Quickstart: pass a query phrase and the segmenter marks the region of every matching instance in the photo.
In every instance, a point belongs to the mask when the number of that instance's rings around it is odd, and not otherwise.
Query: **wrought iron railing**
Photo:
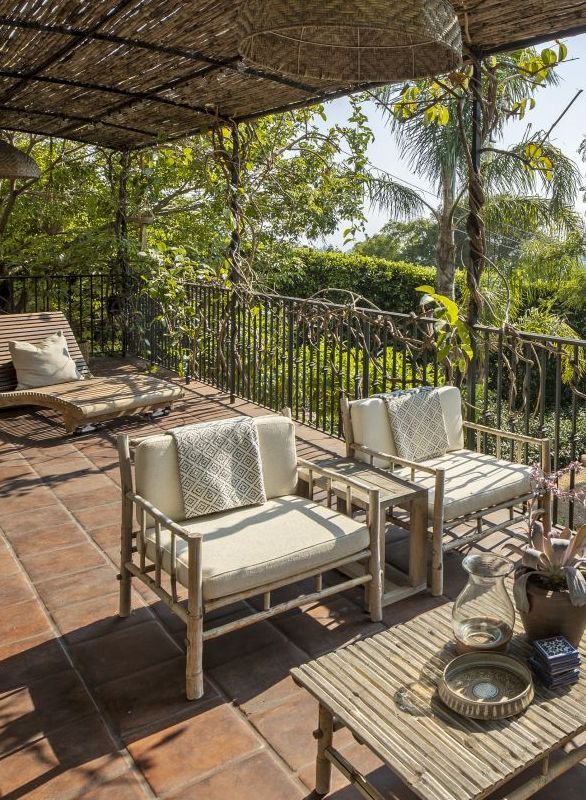
[[[136,354],[149,362],[215,386],[276,411],[289,405],[296,420],[334,436],[340,436],[339,395],[343,391],[350,399],[413,386],[454,382],[460,385],[471,416],[484,423],[514,431],[550,437],[552,444],[552,469],[557,469],[586,453],[586,341],[560,338],[479,326],[476,331],[479,360],[473,384],[469,374],[438,361],[434,320],[313,300],[259,294],[243,295],[205,284],[186,285],[184,306],[166,309],[135,281],[128,285],[124,304],[118,282],[109,275],[83,275],[69,276],[16,276],[0,279],[0,312],[62,310],[67,316],[77,337],[90,343],[92,355]],[[556,510],[556,519],[573,524],[584,517],[584,508],[572,503]],[[566,488],[574,488],[573,474]]]
[[[549,436],[552,441],[552,469],[557,469],[586,453],[586,341],[560,338],[480,326],[475,331],[479,356],[473,384],[468,373],[438,362],[434,320],[313,300],[258,294],[237,295],[225,289],[206,285],[186,286],[186,305],[179,320],[171,313],[164,315],[159,305],[146,295],[138,298],[132,318],[141,330],[132,337],[136,351],[152,362],[187,375],[274,410],[289,406],[296,420],[334,436],[342,435],[338,409],[340,391],[352,398],[398,389],[451,382],[459,383],[471,417],[485,424],[538,436]],[[554,508],[556,518],[574,525],[576,513],[585,514],[572,503],[565,509]],[[575,477],[572,473],[567,489],[573,489]],[[186,322],[192,325],[192,334],[185,334]],[[526,449],[525,458],[531,460],[533,453]]]
[[[78,275],[50,275],[46,276],[16,275],[0,278],[0,313],[28,313],[60,310],[66,315],[78,340],[87,343],[91,355],[123,355],[126,351],[125,328],[122,315],[123,305],[119,281],[107,274],[82,274]]]

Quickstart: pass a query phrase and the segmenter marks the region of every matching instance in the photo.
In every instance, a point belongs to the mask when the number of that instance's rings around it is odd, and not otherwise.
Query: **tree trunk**
[[[444,170],[441,183],[442,203],[438,216],[438,225],[439,229],[436,247],[436,262],[437,266],[436,283],[436,290],[440,294],[455,300],[455,274],[456,270],[455,259],[456,254],[455,235],[453,224],[455,185],[455,175],[450,171]]]
[[[439,221],[439,231],[436,249],[437,270],[436,279],[436,290],[440,294],[455,300],[455,274],[456,270],[455,263],[456,246],[451,214],[446,214],[443,208]]]
[[[121,284],[125,284],[129,269],[128,236],[128,206],[127,193],[130,165],[130,155],[128,151],[124,151],[120,153],[120,172],[119,170],[116,204],[115,231],[117,248],[116,263],[116,270]]]

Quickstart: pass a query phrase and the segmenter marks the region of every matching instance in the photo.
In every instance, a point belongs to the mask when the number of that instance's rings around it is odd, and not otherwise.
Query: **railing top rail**
[[[353,306],[348,303],[336,303],[324,298],[315,297],[305,298],[248,290],[248,294],[261,300],[272,302],[285,302],[325,309],[347,310],[351,308],[363,315],[370,315],[374,318],[385,318],[405,322],[422,323],[427,324],[436,322],[432,317],[421,317],[411,314],[382,310],[366,306]],[[523,341],[550,344],[554,346],[571,346],[586,348],[586,339],[562,337],[518,330],[511,326],[496,327],[479,324],[473,327],[476,332],[494,335],[500,334],[514,336]],[[116,276],[106,273],[80,273],[76,274],[64,273],[47,275],[26,275],[26,274],[2,276],[0,281],[45,280],[60,280],[73,281],[85,279],[104,279],[114,281]],[[185,286],[201,287],[227,293],[231,291],[227,286],[203,282],[186,282]],[[128,278],[135,279],[139,276],[132,275]]]
[[[479,332],[495,334],[509,334],[525,340],[547,342],[553,344],[572,345],[580,347],[586,347],[586,339],[560,337],[538,333],[534,333],[518,330],[511,326],[498,327],[476,324],[473,329]],[[350,304],[335,303],[328,300],[314,297],[304,298],[263,292],[249,291],[249,295],[271,301],[285,301],[293,303],[320,306],[324,308],[331,308],[343,310],[349,308]],[[365,306],[356,306],[355,310],[363,314],[370,314],[374,317],[389,317],[406,321],[429,323],[437,322],[433,317],[422,317],[411,314],[387,311]],[[227,287],[201,281],[201,283],[186,283],[187,286],[202,286],[227,293],[232,291]]]
[[[279,294],[273,294],[247,290],[247,294],[253,297],[273,302],[284,301],[301,305],[311,305],[320,306],[325,309],[332,309],[346,310],[351,308],[358,312],[369,314],[375,317],[389,317],[406,321],[414,322],[433,323],[436,321],[431,317],[422,317],[411,314],[381,310],[376,308],[363,306],[353,306],[350,304],[336,303],[323,298],[314,297],[306,298],[302,298]],[[192,286],[196,287],[201,286],[223,292],[227,293],[231,292],[230,288],[211,283],[202,282],[200,283],[187,282],[185,286]]]
[[[55,274],[54,273],[45,275],[17,274],[2,276],[0,278],[1,281],[8,280],[73,280],[81,278],[97,278],[114,279],[115,276],[107,273],[77,273]]]
[[[499,328],[479,324],[475,326],[475,331],[499,334],[500,333],[512,335],[524,340],[535,341],[548,342],[552,344],[564,344],[582,347],[586,347],[586,339],[560,337],[538,333],[534,333],[515,329],[513,325]]]

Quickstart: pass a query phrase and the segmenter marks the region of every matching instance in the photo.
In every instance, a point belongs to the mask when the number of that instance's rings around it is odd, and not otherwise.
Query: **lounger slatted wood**
[[[94,377],[91,373],[69,324],[62,311],[23,314],[0,315],[0,409],[21,406],[36,406],[52,409],[62,414],[66,431],[70,433],[83,426],[123,416],[135,415],[146,411],[168,408],[185,393],[181,388],[169,382],[139,373],[123,377]],[[64,383],[34,389],[16,390],[17,381],[8,346],[10,340],[22,340],[34,343],[60,330],[65,334],[70,354],[84,380]]]

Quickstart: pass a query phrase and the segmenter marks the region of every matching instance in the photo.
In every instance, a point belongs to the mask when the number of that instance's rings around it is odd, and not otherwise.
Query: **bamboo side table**
[[[369,513],[370,524],[378,525],[381,549],[381,562],[384,566],[382,605],[387,606],[427,589],[428,490],[386,471],[348,458],[334,458],[315,462],[320,466],[338,473],[345,478],[352,478],[379,492],[379,508],[373,513]],[[394,529],[405,528],[409,531],[409,571],[407,575],[386,562],[387,534]],[[335,495],[338,510],[346,511],[346,486],[332,479],[331,492]],[[367,492],[357,489],[353,491],[352,503],[358,508],[368,511],[369,498]],[[409,512],[408,524],[392,516],[392,511],[394,507],[405,509]],[[360,574],[361,566],[354,564],[343,568],[344,572],[356,576]],[[306,482],[310,481],[309,470],[303,466],[300,470],[300,479]],[[328,490],[330,481],[323,482],[316,474],[314,483]]]
[[[366,746],[422,800],[481,800],[533,765],[540,764],[540,772],[530,773],[520,785],[503,793],[505,800],[525,800],[586,757],[586,743],[575,743],[563,750],[586,730],[586,672],[583,668],[579,682],[565,689],[550,690],[535,682],[535,701],[519,716],[497,721],[481,721],[461,717],[442,703],[435,688],[446,664],[456,655],[451,622],[451,603],[402,624],[290,670],[296,683],[307,690],[319,702],[319,726],[317,732],[316,793],[321,796],[329,793],[332,765],[342,772],[366,799],[385,800],[383,796],[334,745],[334,732],[346,726],[356,739]],[[518,624],[510,648],[510,654],[525,661],[532,650]],[[586,646],[581,645],[582,658],[586,660]],[[577,788],[584,779],[576,774]]]

